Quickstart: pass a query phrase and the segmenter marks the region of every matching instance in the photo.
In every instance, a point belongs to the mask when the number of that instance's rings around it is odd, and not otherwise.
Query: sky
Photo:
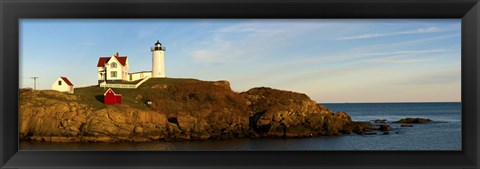
[[[20,88],[33,87],[33,81],[30,77],[37,76],[37,89],[50,89],[52,84],[60,76],[67,76],[76,87],[88,86],[97,84],[97,70],[96,66],[99,57],[111,56],[117,52],[123,56],[128,56],[130,67],[129,72],[150,71],[152,56],[150,49],[158,39],[166,47],[165,60],[167,77],[178,78],[192,78],[211,81],[229,80],[233,91],[240,92],[261,86],[304,93],[319,103],[390,102],[459,102],[461,97],[461,19],[422,19],[412,20],[392,19],[388,20],[344,19],[296,19],[292,20],[278,19],[150,19],[20,19]]]

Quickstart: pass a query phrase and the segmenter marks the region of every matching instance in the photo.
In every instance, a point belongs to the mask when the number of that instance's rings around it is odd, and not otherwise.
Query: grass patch
[[[116,94],[122,94],[122,104],[125,104],[135,108],[152,110],[156,110],[167,113],[169,112],[190,111],[196,111],[200,109],[211,109],[217,105],[219,110],[229,106],[224,103],[238,102],[239,97],[238,94],[214,84],[214,82],[202,81],[194,79],[170,78],[151,78],[136,89],[130,89],[112,88]],[[97,86],[90,86],[88,87],[76,88],[74,94],[80,96],[82,103],[88,104],[98,109],[106,107],[103,103],[103,95],[108,88],[105,88]],[[149,101],[154,101],[153,105],[145,104]]]
[[[151,78],[138,87],[138,89],[141,89],[150,88],[156,85],[162,84],[169,85],[183,84],[187,83],[202,82],[207,82],[205,81],[201,81],[196,79],[186,78]]]
[[[109,88],[105,88],[97,86],[90,86],[88,87],[76,88],[74,94],[80,96],[80,102],[85,103],[83,104],[88,104],[98,109],[106,107],[103,103],[104,94],[107,90]],[[118,94],[122,94],[122,104],[125,104],[135,108],[146,109],[150,109],[149,107],[135,99],[135,94],[137,93],[137,89],[123,89],[113,88],[114,92]]]

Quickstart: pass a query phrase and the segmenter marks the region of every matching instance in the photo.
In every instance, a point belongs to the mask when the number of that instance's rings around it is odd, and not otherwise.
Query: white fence
[[[100,87],[117,88],[121,88],[134,89],[136,88],[152,77],[148,76],[146,77],[142,80],[136,84],[108,84],[105,82],[100,83]]]
[[[141,81],[135,85],[135,88],[137,88],[146,81],[152,77],[148,76]]]

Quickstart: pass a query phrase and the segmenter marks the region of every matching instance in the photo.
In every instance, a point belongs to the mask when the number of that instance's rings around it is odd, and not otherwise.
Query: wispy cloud
[[[226,63],[234,61],[236,58],[240,57],[242,51],[238,50],[234,50],[234,46],[232,45],[232,41],[222,39],[218,38],[215,38],[206,43],[203,44],[211,44],[203,47],[192,51],[191,50],[190,54],[193,60],[198,63]]]
[[[372,62],[383,63],[411,63],[422,62],[426,62],[433,61],[433,59],[400,59],[388,58],[385,58],[381,59],[373,59],[369,60]]]
[[[316,31],[324,25],[316,23],[317,24],[305,23],[288,25],[290,24],[272,23],[268,22],[264,24],[254,23],[242,23],[220,28],[210,31],[210,38],[204,39],[198,42],[197,48],[188,52],[192,59],[198,63],[218,63],[245,62],[251,60],[257,60],[258,56],[273,57],[270,53],[277,51],[283,47],[285,48],[292,43],[292,38],[297,38],[302,34],[307,34],[311,31]]]
[[[382,52],[366,53],[361,54],[361,56],[383,56],[394,55],[411,54],[421,54],[430,53],[445,52],[449,50],[443,49],[431,49],[429,50],[399,50],[386,52]]]
[[[405,63],[415,63],[435,61],[435,60],[431,54],[452,51],[448,49],[431,49],[429,50],[397,50],[381,52],[369,51],[362,52],[350,51],[343,54],[328,56],[329,55],[306,58],[302,59],[298,58],[294,61],[278,65],[262,70],[258,70],[253,74],[247,74],[234,79],[236,83],[241,84],[248,81],[252,82],[253,81],[261,83],[276,84],[283,85],[278,87],[298,86],[300,82],[305,82],[307,85],[308,78],[312,81],[318,80],[319,78],[325,80],[340,77],[348,77],[355,78],[362,72],[371,72],[372,70],[379,69],[378,67],[384,67],[386,63],[398,64]],[[298,69],[292,72],[292,68]],[[247,87],[241,88],[245,90]],[[269,65],[265,65],[267,68]]]
[[[420,28],[415,30],[407,31],[396,32],[388,33],[372,33],[357,35],[353,36],[341,37],[337,39],[339,40],[346,40],[365,39],[374,38],[390,36],[401,35],[413,34],[428,33],[439,32],[443,30],[437,27],[427,27],[425,28]]]
[[[150,38],[151,37],[157,32],[161,30],[159,27],[155,27],[151,26],[153,27],[144,27],[138,30],[137,33],[138,38],[142,39],[146,38]]]
[[[307,57],[290,62],[286,63],[283,65],[278,65],[281,69],[285,69],[289,67],[304,66],[308,65],[329,64],[331,63],[352,60],[356,60],[365,58],[366,59],[380,59],[385,59],[391,57],[404,57],[402,58],[414,57],[421,54],[426,54],[437,53],[448,52],[452,50],[446,49],[440,49],[418,50],[399,50],[380,52],[373,52],[379,50],[386,50],[384,49],[370,49],[372,50],[358,52],[354,50],[345,52],[341,54],[335,55],[323,55]],[[401,59],[396,59],[399,60]]]
[[[428,72],[420,72],[411,76],[396,80],[391,82],[395,85],[431,85],[429,84],[439,85],[453,83],[459,83],[461,79],[461,74],[460,65],[456,65],[456,66],[447,67],[442,69],[436,70],[432,70]]]
[[[264,26],[262,27],[257,24],[249,23],[247,24],[242,24],[226,27],[216,30],[215,30],[212,32],[219,33],[247,33],[264,34],[262,35],[269,34],[276,34],[288,31],[288,30],[281,29],[270,27],[266,27]]]

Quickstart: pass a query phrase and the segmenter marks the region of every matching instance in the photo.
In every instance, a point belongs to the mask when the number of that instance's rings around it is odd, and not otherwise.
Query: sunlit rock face
[[[253,115],[250,118],[250,123],[253,129],[259,134],[263,136],[276,137],[307,137],[321,135],[332,135],[341,134],[346,127],[351,123],[351,119],[346,113],[342,112],[333,113],[324,106],[318,104],[314,101],[304,94],[274,89],[262,87],[263,88],[254,88],[241,94],[247,99],[247,103]]]
[[[19,134],[21,139],[30,140],[60,142],[120,142],[124,141],[139,142],[162,140],[174,141],[180,140],[242,138],[247,137],[309,137],[321,135],[333,135],[349,133],[361,133],[367,130],[369,124],[352,122],[350,116],[344,112],[333,113],[324,106],[318,104],[304,94],[268,88],[254,88],[242,93],[233,92],[228,81],[207,82],[191,79],[178,79],[160,80],[147,82],[141,87],[122,94],[125,101],[118,105],[103,105],[92,100],[95,96],[82,95],[82,90],[78,89],[75,94],[46,90],[37,91],[27,90],[20,90],[19,125]],[[85,89],[96,91],[98,87],[93,86]]]

